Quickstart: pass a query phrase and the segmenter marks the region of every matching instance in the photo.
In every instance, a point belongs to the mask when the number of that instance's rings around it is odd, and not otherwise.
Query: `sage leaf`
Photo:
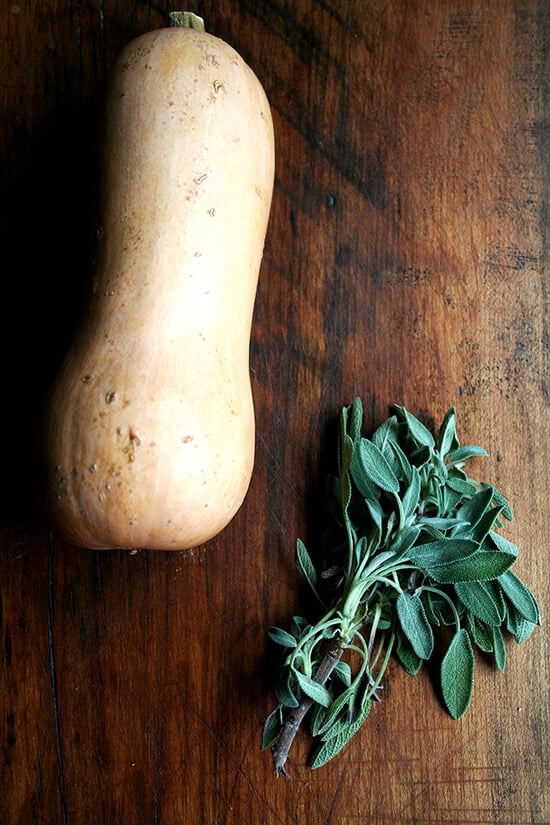
[[[404,512],[405,522],[410,521],[418,506],[421,493],[421,485],[420,474],[417,468],[413,466],[411,469],[410,478],[410,482],[408,485],[402,498],[402,507]]]
[[[339,661],[335,667],[334,671],[334,675],[338,677],[343,684],[347,687],[351,686],[352,675],[350,666],[347,662]]]
[[[409,557],[413,563],[430,574],[432,570],[457,562],[461,561],[474,554],[478,549],[477,543],[471,540],[463,538],[445,538],[422,544],[417,544],[409,550]]]
[[[341,458],[340,486],[342,511],[346,518],[351,496],[352,490],[349,472],[349,467],[353,452],[353,442],[349,436],[345,434],[342,441]]]
[[[409,552],[418,538],[421,531],[419,527],[415,525],[405,527],[399,531],[390,545],[390,550],[396,555],[396,560],[399,559]]]
[[[479,550],[463,559],[448,564],[430,568],[429,574],[437,583],[453,583],[469,581],[486,581],[495,579],[509,568],[516,560],[516,556],[509,553]]]
[[[535,624],[525,619],[519,614],[515,614],[514,619],[507,622],[507,627],[509,631],[514,637],[517,643],[521,644],[527,640],[531,635],[536,626]]]
[[[261,750],[265,750],[267,748],[274,742],[278,735],[282,724],[282,715],[280,706],[277,706],[267,717],[265,721],[262,733]]]
[[[410,642],[407,637],[403,632],[399,632],[398,635],[396,649],[396,654],[401,664],[406,672],[411,675],[417,675],[421,668],[423,661],[423,659],[415,653]]]
[[[449,462],[452,464],[460,464],[473,457],[483,457],[488,455],[485,449],[481,447],[473,445],[465,445],[453,451],[449,456]]]
[[[402,406],[394,406],[395,409],[405,423],[411,436],[418,446],[426,446],[432,449],[435,445],[435,440],[432,434],[425,425],[424,425],[415,417]]]
[[[269,636],[273,642],[286,648],[295,648],[297,645],[297,641],[295,637],[288,632],[278,627],[271,627],[268,631]]]
[[[304,543],[301,539],[298,539],[296,545],[296,559],[297,569],[306,580],[312,589],[316,594],[317,578],[317,574],[315,568],[308,551]]]
[[[354,444],[361,436],[361,433],[363,417],[363,408],[361,399],[356,396],[350,409],[351,414],[349,420],[349,425],[348,432]]]
[[[449,472],[447,477],[446,486],[450,488],[455,492],[460,494],[462,496],[474,496],[478,491],[478,489],[474,483],[465,479],[462,477],[457,475],[453,475]],[[457,468],[452,468],[455,473]]]
[[[423,517],[418,520],[417,524],[423,527],[430,527],[442,532],[450,530],[463,523],[459,518],[453,517]]]
[[[329,737],[325,740],[317,751],[311,763],[312,769],[316,769],[324,765],[335,757],[358,731],[364,723],[371,709],[372,703],[369,701],[361,710],[360,714],[353,723],[343,726],[336,735]]]
[[[406,454],[397,442],[390,441],[387,448],[384,452],[386,456],[390,449],[393,456],[393,460],[392,465],[398,477],[402,480],[404,484],[410,484],[412,472],[413,469]]]
[[[436,443],[437,449],[440,455],[444,458],[452,449],[456,449],[459,445],[456,435],[456,409],[450,408],[447,412],[444,418],[439,431]]]
[[[506,662],[506,650],[502,633],[500,627],[492,627],[493,643],[493,653],[496,665],[500,671],[504,671]]]
[[[514,555],[517,560],[518,554],[518,550],[517,546],[492,529],[488,535],[484,544],[488,550],[490,547],[491,549],[495,548],[500,551]]]
[[[404,591],[397,597],[396,608],[401,627],[413,650],[421,659],[429,659],[433,651],[434,641],[433,632],[420,597]]]
[[[465,624],[473,643],[484,653],[493,653],[493,628],[475,617],[472,613],[467,613],[465,619]]]
[[[493,500],[496,506],[500,506],[502,509],[501,511],[504,518],[509,521],[513,521],[513,513],[510,505],[506,498],[494,487],[486,483],[482,482],[481,487],[483,488],[491,486],[493,493]]]
[[[501,624],[505,617],[505,609],[499,589],[493,581],[464,581],[454,583],[455,592],[464,606],[480,620],[491,626],[496,626]]]
[[[347,717],[347,708],[351,707],[354,695],[353,689],[349,688],[339,695],[330,705],[326,711],[323,724],[319,727],[317,735],[326,740],[336,733],[334,726],[336,721],[342,714],[345,711],[344,717]]]
[[[396,416],[391,416],[383,422],[374,432],[371,439],[376,446],[384,453],[389,449],[393,450],[398,447],[397,441],[399,428],[398,422]]]
[[[322,706],[314,702],[309,714],[309,723],[311,734],[314,737],[318,736],[318,732],[324,722],[327,710]]]
[[[457,509],[456,514],[461,520],[472,526],[476,524],[482,517],[490,506],[492,501],[493,495],[492,488],[487,488],[478,492],[465,502]]]
[[[299,706],[299,701],[295,694],[296,688],[293,683],[296,681],[291,670],[288,665],[284,665],[281,669],[278,680],[275,686],[275,695],[280,705],[289,708],[295,708]]]
[[[497,521],[499,516],[502,511],[502,507],[496,507],[496,506],[488,509],[476,523],[468,532],[468,536],[480,544],[483,542]]]
[[[455,719],[459,719],[466,711],[470,703],[473,691],[475,662],[473,650],[468,633],[465,628],[460,628],[455,634],[449,645],[441,664],[441,684],[443,699],[451,716]]]
[[[302,691],[310,698],[324,707],[329,707],[332,701],[332,697],[329,691],[321,684],[305,674],[298,670],[294,670],[299,685]]]
[[[539,607],[535,598],[529,589],[511,570],[508,570],[498,578],[499,584],[506,596],[524,619],[536,625],[541,623]]]
[[[363,480],[365,476],[378,487],[384,491],[397,493],[399,490],[399,482],[388,461],[378,447],[372,442],[363,437],[358,443],[358,447],[354,452],[353,460],[351,468],[350,468],[354,482],[360,489],[357,479]]]

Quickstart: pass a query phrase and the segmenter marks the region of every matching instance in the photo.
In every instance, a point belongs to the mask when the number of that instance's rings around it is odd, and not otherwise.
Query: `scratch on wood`
[[[54,722],[57,763],[57,769],[62,821],[63,825],[68,824],[65,792],[63,755],[61,743],[60,724],[54,642],[54,563],[55,559],[53,534],[50,530],[48,537],[48,639],[50,682],[54,716]]]

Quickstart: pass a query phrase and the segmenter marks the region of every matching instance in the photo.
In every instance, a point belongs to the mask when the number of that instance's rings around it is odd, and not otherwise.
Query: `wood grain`
[[[461,440],[484,444],[490,454],[475,470],[508,494],[516,516],[506,535],[521,547],[517,571],[536,593],[545,619],[549,612],[548,517],[548,51],[550,8],[538,0],[411,0],[222,0],[195,4],[210,31],[231,42],[257,72],[272,103],[277,143],[276,190],[256,304],[251,349],[251,371],[257,415],[257,456],[253,481],[244,506],[229,527],[208,545],[186,553],[93,553],[64,546],[39,522],[33,497],[32,426],[38,403],[74,328],[90,271],[97,109],[103,78],[119,49],[140,32],[164,24],[172,4],[118,0],[6,2],[0,12],[0,155],[2,166],[1,240],[4,252],[1,345],[4,391],[0,418],[5,463],[1,490],[0,823],[198,825],[405,823],[528,825],[550,824],[549,703],[550,666],[545,625],[522,647],[510,646],[504,675],[479,659],[472,710],[458,723],[443,712],[428,672],[414,680],[393,664],[380,702],[361,733],[334,763],[313,773],[308,766],[309,740],[303,735],[292,752],[290,781],[274,778],[269,756],[258,751],[262,722],[273,703],[274,654],[266,630],[303,610],[305,594],[293,563],[296,536],[315,544],[322,485],[339,408],[361,394],[369,429],[381,421],[394,401],[437,424],[449,405],[457,405]]]

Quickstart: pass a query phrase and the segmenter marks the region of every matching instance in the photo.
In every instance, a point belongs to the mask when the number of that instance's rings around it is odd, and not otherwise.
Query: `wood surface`
[[[191,3],[213,33],[229,41],[257,72],[272,103],[277,145],[276,185],[251,339],[251,375],[257,415],[257,462],[248,496],[236,518],[219,537],[191,552],[92,552],[65,546],[40,521],[33,496],[33,425],[38,402],[71,335],[90,275],[97,110],[104,74],[123,45],[146,29],[163,26],[174,3],[133,0],[5,0],[0,11],[0,161],[2,165],[2,400],[0,416],[3,459],[0,536],[0,824],[5,825],[180,825],[334,825],[407,823],[529,825],[550,824],[549,703],[550,666],[545,622],[549,617],[548,452],[548,53],[550,6],[547,0],[215,0]],[[392,664],[383,694],[362,731],[331,765],[311,772],[308,735],[299,736],[290,759],[291,780],[274,777],[269,754],[259,750],[262,721],[273,706],[274,653],[266,631],[306,609],[305,590],[293,564],[296,537],[313,542],[320,517],[322,476],[334,446],[334,417],[359,394],[370,430],[399,402],[431,424],[456,405],[461,441],[485,445],[490,458],[476,460],[476,474],[496,484],[509,498],[516,516],[506,535],[521,548],[516,571],[537,594],[544,623],[523,646],[507,643],[508,665],[502,674],[478,657],[473,704],[458,723],[441,708],[429,671],[414,679]]]

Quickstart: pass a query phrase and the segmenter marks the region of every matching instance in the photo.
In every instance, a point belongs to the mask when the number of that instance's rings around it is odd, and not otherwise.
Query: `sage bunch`
[[[271,747],[276,773],[288,775],[285,765],[293,741],[306,715],[316,745],[311,764],[316,769],[335,757],[363,725],[380,693],[384,675],[392,654],[412,676],[434,655],[436,634],[447,647],[440,661],[441,696],[451,717],[458,720],[470,705],[474,684],[475,648],[491,656],[500,671],[506,664],[505,633],[524,643],[541,619],[535,596],[511,569],[518,557],[518,548],[501,534],[505,522],[513,519],[509,501],[492,485],[472,480],[465,467],[470,459],[488,455],[482,447],[459,444],[454,407],[447,412],[436,436],[401,405],[393,407],[389,418],[368,438],[363,435],[363,408],[360,398],[340,411],[336,475],[327,478],[328,525],[317,563],[300,538],[296,545],[296,564],[319,605],[319,618],[313,621],[296,614],[287,628],[271,627],[269,637],[283,651],[275,692],[278,704],[265,721],[261,748]]]

